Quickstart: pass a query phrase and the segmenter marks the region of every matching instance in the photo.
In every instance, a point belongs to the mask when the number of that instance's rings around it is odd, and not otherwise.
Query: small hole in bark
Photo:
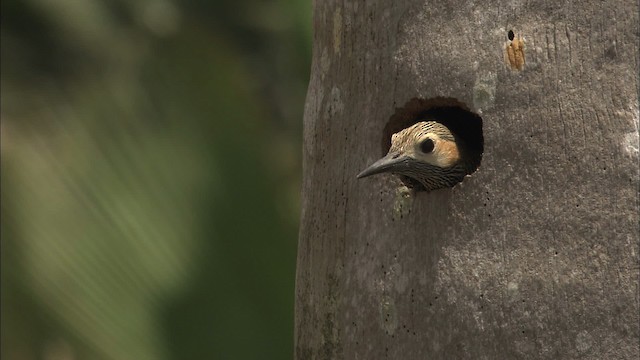
[[[454,98],[437,97],[428,99],[413,98],[401,108],[397,108],[394,114],[389,120],[383,131],[382,142],[382,156],[386,155],[390,148],[393,135],[419,122],[426,121],[436,121],[447,127],[457,140],[464,145],[461,149],[461,156],[468,165],[465,175],[472,175],[480,165],[484,149],[483,126],[482,118],[471,111],[468,106]],[[401,180],[405,185],[418,191],[426,189],[418,181],[401,175]]]
[[[508,38],[511,42],[513,40],[515,36],[513,31],[511,30],[509,30],[508,33]]]

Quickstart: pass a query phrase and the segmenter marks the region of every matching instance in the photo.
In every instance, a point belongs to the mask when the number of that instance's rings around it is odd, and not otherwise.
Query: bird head
[[[362,178],[381,173],[391,173],[407,177],[420,183],[427,191],[444,187],[450,187],[461,181],[468,172],[464,165],[462,143],[445,125],[435,121],[421,121],[392,135],[391,146],[387,155],[377,161],[356,176]]]

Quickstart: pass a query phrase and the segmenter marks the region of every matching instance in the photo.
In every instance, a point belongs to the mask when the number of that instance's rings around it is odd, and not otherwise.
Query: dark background
[[[2,359],[284,359],[292,357],[295,259],[299,208],[301,128],[310,57],[310,2],[301,0],[245,1],[5,0],[1,3],[2,265]]]

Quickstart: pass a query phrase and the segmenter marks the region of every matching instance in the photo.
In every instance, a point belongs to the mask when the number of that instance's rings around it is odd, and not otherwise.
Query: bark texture
[[[312,72],[304,118],[304,167],[303,198],[297,273],[295,359],[638,359],[640,355],[639,295],[639,234],[638,97],[639,49],[638,2],[628,0],[608,1],[418,1],[380,0],[362,2],[315,1]],[[453,97],[483,117],[485,153],[479,170],[456,187],[410,196],[398,189],[400,182],[390,174],[357,181],[355,174],[384,154],[380,146],[385,126],[397,108],[414,98]],[[508,30],[524,40],[525,65],[519,70],[509,65]]]

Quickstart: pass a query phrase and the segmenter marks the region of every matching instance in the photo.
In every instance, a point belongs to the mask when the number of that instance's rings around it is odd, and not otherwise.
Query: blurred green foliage
[[[301,120],[310,59],[310,2],[299,0],[246,1],[4,0],[1,4],[1,121],[2,149],[1,354],[3,359],[282,359],[292,357],[294,284],[300,174]]]

